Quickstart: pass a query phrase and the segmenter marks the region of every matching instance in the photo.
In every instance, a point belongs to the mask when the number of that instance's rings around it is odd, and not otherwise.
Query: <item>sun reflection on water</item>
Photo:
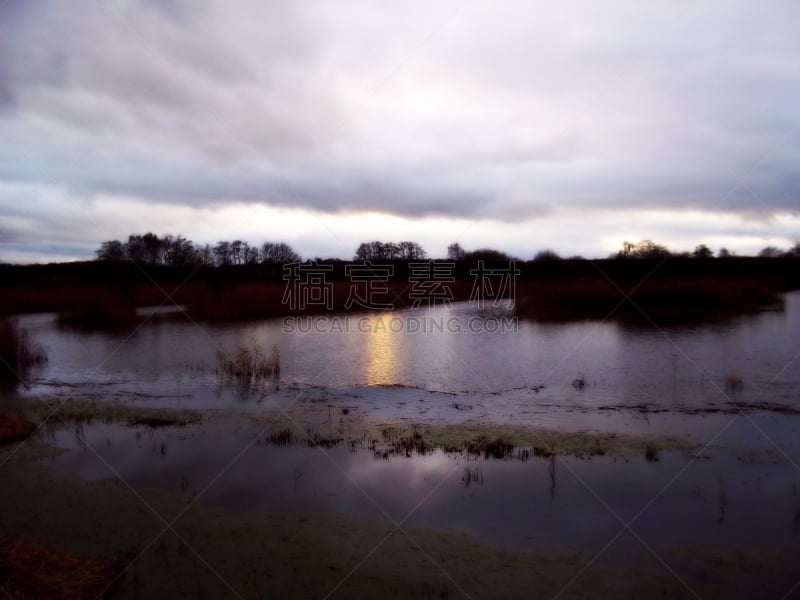
[[[389,385],[397,383],[397,345],[402,335],[392,332],[389,325],[392,318],[391,313],[376,313],[366,317],[360,330],[364,339],[364,382],[368,385]]]

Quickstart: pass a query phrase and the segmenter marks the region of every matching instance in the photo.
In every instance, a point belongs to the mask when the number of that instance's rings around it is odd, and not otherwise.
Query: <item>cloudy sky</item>
[[[443,256],[448,243],[458,240],[465,248],[496,247],[526,259],[545,247],[565,255],[606,256],[627,240],[653,239],[679,251],[701,243],[749,254],[767,245],[788,247],[800,238],[800,4],[795,1],[637,2],[350,1],[96,0],[0,0],[0,261],[21,262],[89,258],[102,240],[123,238],[132,232],[180,233],[199,243],[228,239],[288,241],[303,257],[351,256],[359,241],[415,239],[433,256]]]

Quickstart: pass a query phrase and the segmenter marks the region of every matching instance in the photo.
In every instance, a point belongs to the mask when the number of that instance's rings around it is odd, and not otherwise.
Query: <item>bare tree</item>
[[[103,261],[117,261],[126,259],[126,252],[125,245],[121,242],[117,240],[110,240],[101,243],[101,247],[96,252],[97,259]]]
[[[772,246],[768,246],[761,250],[758,254],[759,257],[766,258],[775,258],[780,257],[783,253],[779,248]]]
[[[300,257],[288,244],[271,242],[266,242],[261,246],[260,257],[261,262],[266,263],[283,264],[299,262]]]
[[[403,241],[397,244],[398,252],[398,258],[405,260],[422,260],[426,258],[426,253],[419,244],[409,241]]]
[[[539,262],[544,261],[549,261],[560,260],[561,258],[555,251],[548,249],[538,251],[532,260]]]
[[[483,248],[468,252],[464,255],[464,259],[471,261],[483,260],[489,262],[506,262],[511,260],[511,256],[501,251],[488,248]]]
[[[636,244],[626,241],[623,243],[623,247],[617,255],[618,258],[628,258],[647,259],[664,258],[670,256],[669,250],[664,246],[656,243],[650,240],[644,240]]]
[[[360,244],[355,253],[354,260],[362,261],[367,260],[423,260],[427,255],[420,245],[414,242],[406,241],[397,243],[391,242],[372,241]]]
[[[454,242],[447,247],[447,256],[448,260],[455,261],[460,261],[464,259],[466,253],[458,242]]]
[[[699,244],[694,250],[691,255],[693,258],[697,258],[704,259],[713,258],[714,255],[707,245],[703,244]]]
[[[214,263],[218,266],[229,266],[232,264],[231,245],[229,241],[220,241],[213,247]]]

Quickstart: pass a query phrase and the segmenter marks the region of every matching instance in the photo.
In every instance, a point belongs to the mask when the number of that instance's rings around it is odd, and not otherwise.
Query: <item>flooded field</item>
[[[137,328],[108,332],[72,328],[47,315],[24,316],[20,324],[47,350],[48,362],[35,367],[19,401],[53,415],[38,441],[60,449],[35,459],[54,480],[103,484],[166,495],[178,504],[253,518],[339,518],[362,525],[466,536],[486,551],[545,557],[566,557],[541,596],[578,595],[597,577],[606,586],[614,568],[646,575],[676,597],[742,591],[724,569],[777,570],[754,579],[774,594],[792,592],[800,574],[793,561],[800,551],[800,382],[797,365],[800,334],[800,293],[787,294],[784,309],[719,323],[665,328],[598,322],[551,324],[520,321],[504,332],[484,326],[508,315],[487,315],[464,303],[445,309],[300,320],[197,324],[180,313],[152,315]],[[219,352],[245,345],[278,351],[280,374],[243,382],[220,369]],[[444,577],[448,597],[471,596],[467,586]],[[179,422],[152,416],[159,410],[191,412],[192,417]],[[424,324],[428,331],[409,331],[409,323]],[[420,596],[441,597],[436,586]],[[128,407],[114,417],[107,407]]]

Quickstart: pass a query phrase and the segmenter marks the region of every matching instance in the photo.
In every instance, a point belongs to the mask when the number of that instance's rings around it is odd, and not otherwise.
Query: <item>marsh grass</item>
[[[408,435],[400,437],[394,441],[393,445],[396,453],[400,454],[404,454],[408,457],[415,453],[421,455],[425,455],[431,453],[435,449],[435,445],[430,442],[430,440],[426,439],[422,432],[418,430],[414,430]]]
[[[504,459],[512,456],[514,451],[515,446],[501,437],[491,438],[483,435],[465,444],[465,449],[469,454],[482,455],[486,458]]]
[[[31,340],[27,332],[20,328],[17,320],[12,318],[0,318],[0,381],[15,382],[24,378],[29,368],[46,361],[47,357],[43,348]]]
[[[62,427],[66,423],[119,423],[132,426],[165,427],[175,426],[182,427],[200,423],[202,419],[201,411],[189,409],[176,409],[136,406],[117,402],[107,402],[81,398],[30,399],[22,398],[9,398],[4,401],[3,408],[40,423],[54,427]]]
[[[330,448],[338,445],[344,442],[343,438],[325,436],[314,430],[310,429],[301,434],[296,432],[291,428],[287,427],[272,432],[266,435],[260,442],[266,445],[278,446],[303,445],[310,447]]]
[[[639,321],[643,320],[642,311],[649,317],[663,322],[686,320],[690,321],[748,313],[754,313],[769,307],[780,307],[782,303],[778,283],[764,277],[718,277],[695,277],[651,279],[640,285],[638,277],[627,281],[622,276],[616,284],[601,277],[586,277],[552,281],[521,281],[517,283],[517,296],[515,300],[515,312],[517,316],[556,321],[580,318],[609,318]]]
[[[272,351],[268,354],[264,352],[255,342],[230,350],[222,348],[218,350],[217,357],[219,369],[223,374],[240,382],[247,383],[255,383],[265,379],[278,377],[280,371],[280,357],[277,347],[273,346]]]
[[[660,459],[657,448],[653,445],[647,445],[645,448],[645,457],[648,462],[658,462]]]
[[[483,485],[484,483],[483,470],[481,466],[478,466],[473,468],[467,467],[465,469],[461,480],[464,487],[468,488],[472,485]]]

